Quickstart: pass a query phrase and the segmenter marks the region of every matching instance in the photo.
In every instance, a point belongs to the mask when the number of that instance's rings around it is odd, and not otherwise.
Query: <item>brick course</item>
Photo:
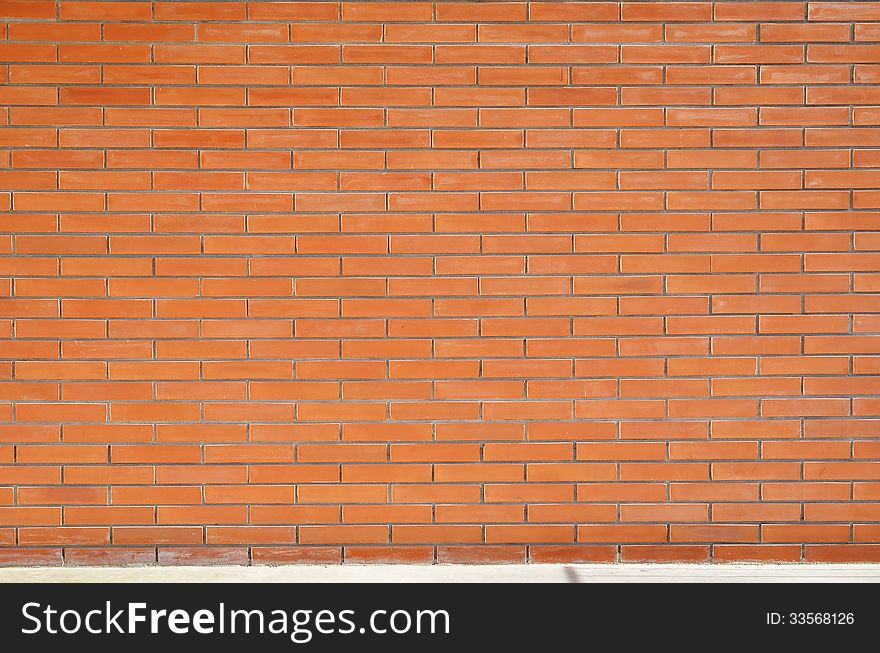
[[[879,561],[880,550],[880,2],[108,2],[1,0],[0,10],[0,564],[628,561]]]

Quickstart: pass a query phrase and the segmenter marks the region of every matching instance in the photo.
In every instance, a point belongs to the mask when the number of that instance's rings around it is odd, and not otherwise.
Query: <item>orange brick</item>
[[[262,2],[157,3],[14,0],[1,27],[2,90],[0,241],[0,441],[0,505],[23,519],[0,532],[10,560],[68,564],[248,562],[800,561],[876,560],[877,443],[879,243],[870,213],[879,207],[877,12],[871,3],[723,2]]]

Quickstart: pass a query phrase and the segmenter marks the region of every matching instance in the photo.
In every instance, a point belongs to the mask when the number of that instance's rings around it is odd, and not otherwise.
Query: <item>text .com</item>
[[[169,633],[176,635],[196,634],[201,635],[226,634],[285,635],[294,643],[309,643],[315,635],[352,634],[400,635],[409,634],[441,635],[450,633],[450,616],[446,610],[372,610],[364,619],[356,618],[355,610],[337,610],[229,609],[223,602],[212,609],[152,609],[144,602],[131,602],[116,606],[107,601],[103,607],[95,609],[60,609],[34,602],[25,603],[22,607],[23,625],[20,632],[27,635],[120,634],[131,635]]]

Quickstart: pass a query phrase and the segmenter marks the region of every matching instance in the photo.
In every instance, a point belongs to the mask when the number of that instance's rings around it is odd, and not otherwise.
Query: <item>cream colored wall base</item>
[[[880,582],[880,564],[763,564],[757,565],[729,564],[702,565],[680,564],[576,564],[568,565],[546,564],[523,565],[349,565],[323,566],[313,565],[270,567],[162,567],[92,568],[88,567],[14,568],[0,568],[0,583],[27,582],[89,582],[112,583],[145,582],[272,582],[276,583],[351,582],[377,582],[400,583],[425,582],[556,582],[560,583],[643,582]]]

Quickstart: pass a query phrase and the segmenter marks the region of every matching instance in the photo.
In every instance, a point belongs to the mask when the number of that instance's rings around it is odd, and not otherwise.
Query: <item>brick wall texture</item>
[[[0,564],[735,560],[880,561],[880,2],[108,2],[1,0],[0,10]]]

